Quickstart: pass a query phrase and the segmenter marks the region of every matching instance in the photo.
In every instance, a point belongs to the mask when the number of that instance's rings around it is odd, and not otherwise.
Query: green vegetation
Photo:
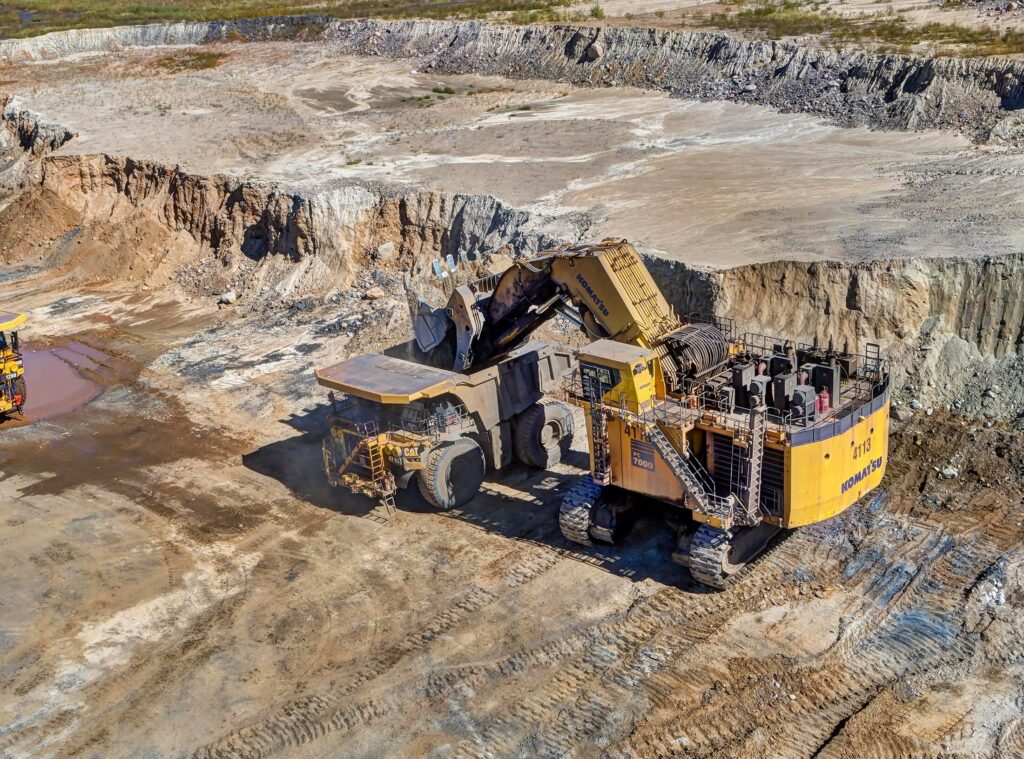
[[[582,20],[583,16],[578,13],[568,14],[557,10],[554,6],[536,9],[518,10],[503,18],[513,23],[522,25],[536,23],[561,23]],[[569,4],[568,0],[558,3],[559,7]]]
[[[841,16],[826,9],[821,3],[781,0],[743,9],[735,13],[717,13],[709,17],[708,24],[720,28],[762,32],[773,38],[815,35],[839,45],[873,43],[887,51],[907,53],[916,44],[925,43],[932,54],[971,56],[1006,55],[1024,52],[1024,32],[1013,30],[1001,31],[988,27],[971,28],[954,24],[932,23],[914,26],[896,13],[855,17]],[[734,4],[743,6],[743,0],[733,0]]]
[[[602,7],[598,1],[590,8],[590,16],[595,19],[602,19],[605,17],[605,13]]]
[[[0,5],[0,37],[28,37],[54,31],[78,28],[93,28],[161,22],[220,20],[233,20],[271,16],[314,14],[340,18],[372,17],[393,18],[508,18],[523,23],[564,20],[554,9],[569,5],[569,0],[351,0],[345,3],[334,0],[299,0],[289,3],[278,0],[140,0],[19,0],[15,5]],[[312,18],[308,23],[310,33],[318,32],[320,26]]]
[[[450,95],[454,95],[456,91],[452,87],[448,86],[437,86],[432,88],[432,92],[436,94]]]
[[[227,55],[219,53],[186,51],[181,53],[166,55],[157,59],[156,65],[172,73],[178,73],[184,71],[194,71],[215,68]]]

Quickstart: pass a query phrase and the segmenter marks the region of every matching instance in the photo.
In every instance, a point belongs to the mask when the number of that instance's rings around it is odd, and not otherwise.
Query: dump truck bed
[[[318,383],[333,390],[385,404],[399,404],[439,396],[449,391],[461,382],[469,381],[466,375],[380,354],[370,354],[353,357],[315,372]]]
[[[17,329],[20,326],[27,320],[26,315],[0,310],[0,331],[5,331]]]

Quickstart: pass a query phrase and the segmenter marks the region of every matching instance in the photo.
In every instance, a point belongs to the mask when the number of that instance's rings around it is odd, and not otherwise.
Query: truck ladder
[[[373,485],[379,497],[380,502],[389,518],[395,513],[395,503],[393,495],[395,487],[393,478],[385,466],[379,438],[375,436],[366,438],[364,442]]]
[[[602,485],[608,485],[611,481],[610,452],[607,423],[607,418],[601,404],[592,402],[590,406],[591,416],[593,463],[593,480]]]

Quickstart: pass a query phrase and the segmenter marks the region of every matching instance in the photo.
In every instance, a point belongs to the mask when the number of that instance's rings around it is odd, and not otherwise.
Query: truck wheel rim
[[[548,448],[557,443],[561,435],[560,425],[554,420],[549,420],[544,425],[541,431],[540,440],[541,444],[544,448]]]

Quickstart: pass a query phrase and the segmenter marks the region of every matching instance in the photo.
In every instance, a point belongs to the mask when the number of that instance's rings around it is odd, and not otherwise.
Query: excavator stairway
[[[714,493],[710,478],[695,458],[689,454],[684,458],[660,428],[655,421],[643,421],[644,437],[655,446],[664,461],[683,486],[692,510],[720,519],[731,519],[736,499],[732,496],[721,497]]]

